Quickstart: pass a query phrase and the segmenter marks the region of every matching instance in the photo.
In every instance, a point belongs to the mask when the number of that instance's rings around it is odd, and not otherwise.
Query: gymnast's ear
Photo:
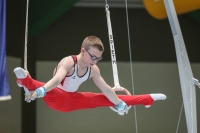
[[[80,53],[82,53],[82,55],[85,51],[85,49],[83,48],[81,48]]]

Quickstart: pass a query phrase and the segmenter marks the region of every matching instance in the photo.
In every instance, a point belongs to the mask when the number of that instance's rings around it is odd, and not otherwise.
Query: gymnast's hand
[[[127,114],[128,113],[128,109],[127,104],[123,101],[121,100],[119,104],[115,105],[115,107],[118,111],[119,116],[120,115],[124,115],[125,112]]]
[[[46,94],[46,89],[43,85],[42,87],[40,87],[33,91],[29,91],[29,92],[28,96],[26,92],[25,97],[25,101],[30,102],[30,100],[37,98],[41,98],[45,96]]]
[[[126,103],[125,102],[121,100],[121,102],[117,105],[115,105],[115,107],[118,111],[119,116],[120,115],[124,115],[125,112],[127,114],[129,109],[131,108],[129,107],[128,107]],[[127,95],[131,95],[131,94],[128,90],[123,87],[119,86],[116,86],[112,88],[114,91],[122,91],[126,93]]]
[[[30,94],[29,96],[26,92],[24,95],[25,95],[25,101],[29,103],[31,102],[31,99],[33,99],[37,98],[37,93],[34,89],[33,91],[29,91],[29,95]]]

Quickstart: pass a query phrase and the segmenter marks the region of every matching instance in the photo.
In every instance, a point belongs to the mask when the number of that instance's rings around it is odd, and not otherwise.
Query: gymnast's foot
[[[150,94],[151,98],[155,101],[160,100],[165,100],[167,98],[166,95],[159,93],[153,93],[155,94]],[[147,108],[151,107],[151,105],[145,105],[146,109]]]
[[[150,94],[150,95],[154,101],[161,100],[165,100],[167,98],[166,95],[160,93],[156,93],[154,94]]]
[[[18,67],[14,69],[14,72],[16,76],[17,80],[16,81],[18,86],[21,87],[23,86],[21,80],[21,79],[25,79],[27,77],[28,73],[27,71],[20,67]]]
[[[26,78],[28,74],[28,71],[27,71],[20,67],[18,67],[14,69],[14,72],[17,78],[16,83],[17,81],[17,85],[20,87],[23,87],[26,95],[30,95],[30,93],[28,89],[24,86],[22,84],[22,80]],[[36,99],[30,99],[30,101],[27,102],[31,102],[31,100],[35,100]]]
[[[17,78],[19,79],[23,79],[27,77],[27,73],[29,73],[27,71],[20,67],[18,67],[14,69],[14,72]]]

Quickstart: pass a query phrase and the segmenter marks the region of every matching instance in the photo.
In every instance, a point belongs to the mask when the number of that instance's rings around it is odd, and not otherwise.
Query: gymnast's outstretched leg
[[[106,96],[105,95],[101,93],[83,92],[67,92],[59,88],[55,88],[45,94],[47,95],[42,98],[45,102],[51,109],[63,112],[68,112],[78,110],[93,108],[110,106],[114,106],[114,104],[108,100]],[[150,106],[157,100],[163,100],[167,97],[166,96],[162,94],[145,94],[141,95],[130,95],[132,96],[124,95],[117,95],[117,96],[129,105],[139,105]],[[19,86],[23,86],[27,88],[31,91],[36,89],[39,87],[43,86],[45,83],[32,79],[30,76],[24,69],[20,68],[17,68],[13,71],[16,75],[17,79],[16,81]]]

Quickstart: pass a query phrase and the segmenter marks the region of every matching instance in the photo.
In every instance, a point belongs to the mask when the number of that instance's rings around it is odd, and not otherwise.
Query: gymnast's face
[[[85,62],[87,65],[87,66],[91,67],[92,66],[102,59],[102,53],[104,53],[98,50],[98,49],[94,47],[90,47],[88,50],[84,49],[83,50],[85,58]]]

